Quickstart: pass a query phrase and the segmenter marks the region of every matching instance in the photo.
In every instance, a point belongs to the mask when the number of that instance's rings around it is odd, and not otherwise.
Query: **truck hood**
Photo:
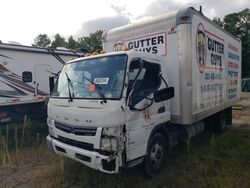
[[[99,100],[84,100],[74,99],[73,102],[68,103],[68,99],[57,99],[51,98],[48,104],[48,116],[54,120],[54,121],[71,125],[79,126],[96,127],[114,127],[119,125],[123,125],[125,122],[125,112],[122,106],[123,106],[124,102],[120,101],[111,100],[113,101],[107,101],[107,103],[103,103]]]

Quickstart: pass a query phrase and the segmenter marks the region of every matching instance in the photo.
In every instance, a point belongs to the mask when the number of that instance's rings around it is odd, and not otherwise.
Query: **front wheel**
[[[145,159],[145,169],[146,173],[149,177],[153,177],[154,176],[161,170],[163,163],[165,160],[167,152],[167,145],[166,140],[162,134],[158,133],[156,133],[156,134],[152,136],[149,142],[147,152]]]

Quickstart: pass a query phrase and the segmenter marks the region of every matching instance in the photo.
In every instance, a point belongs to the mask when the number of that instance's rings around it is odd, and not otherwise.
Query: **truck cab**
[[[48,104],[48,116],[47,120],[49,131],[47,138],[48,147],[57,154],[69,157],[90,167],[108,173],[118,173],[120,167],[130,167],[145,161],[145,167],[148,172],[156,172],[160,169],[166,153],[166,141],[159,131],[166,123],[170,121],[170,106],[169,99],[174,97],[174,88],[168,86],[167,81],[166,68],[164,59],[160,56],[141,52],[131,51],[122,51],[103,54],[86,57],[71,61],[66,64],[60,74]]]

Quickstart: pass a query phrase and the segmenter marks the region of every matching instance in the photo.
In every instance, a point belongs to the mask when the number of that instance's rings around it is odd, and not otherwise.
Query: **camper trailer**
[[[24,115],[27,115],[31,117],[35,117],[46,116],[46,110],[45,101],[50,93],[50,80],[53,81],[52,77],[56,76],[62,68],[66,62],[75,58],[83,56],[83,53],[79,53],[69,50],[61,50],[45,48],[40,48],[9,44],[0,43],[0,124],[14,120],[22,120]]]

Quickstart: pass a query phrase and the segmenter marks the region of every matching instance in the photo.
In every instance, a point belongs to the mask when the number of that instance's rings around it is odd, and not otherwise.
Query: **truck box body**
[[[103,46],[107,52],[118,51],[125,47],[131,50],[147,52],[160,55],[164,58],[167,65],[167,73],[162,73],[167,75],[170,86],[173,86],[175,90],[175,98],[171,100],[171,121],[174,123],[187,124],[191,124],[207,117],[226,108],[231,106],[240,99],[241,83],[240,85],[241,73],[241,42],[230,34],[216,25],[193,8],[187,9],[170,13],[140,22],[127,25],[104,33]]]
[[[0,123],[6,122],[12,120],[14,115],[20,115],[20,111],[15,109],[21,108],[23,112],[27,112],[24,108],[33,108],[31,104],[39,103],[43,103],[45,99],[49,94],[49,77],[54,75],[52,73],[58,73],[63,67],[64,63],[74,58],[80,57],[81,56],[73,51],[67,50],[57,50],[42,48],[38,48],[18,45],[6,44],[1,43],[0,46]],[[24,72],[30,72],[31,82],[23,82],[22,77]],[[39,108],[42,106],[41,104]]]

